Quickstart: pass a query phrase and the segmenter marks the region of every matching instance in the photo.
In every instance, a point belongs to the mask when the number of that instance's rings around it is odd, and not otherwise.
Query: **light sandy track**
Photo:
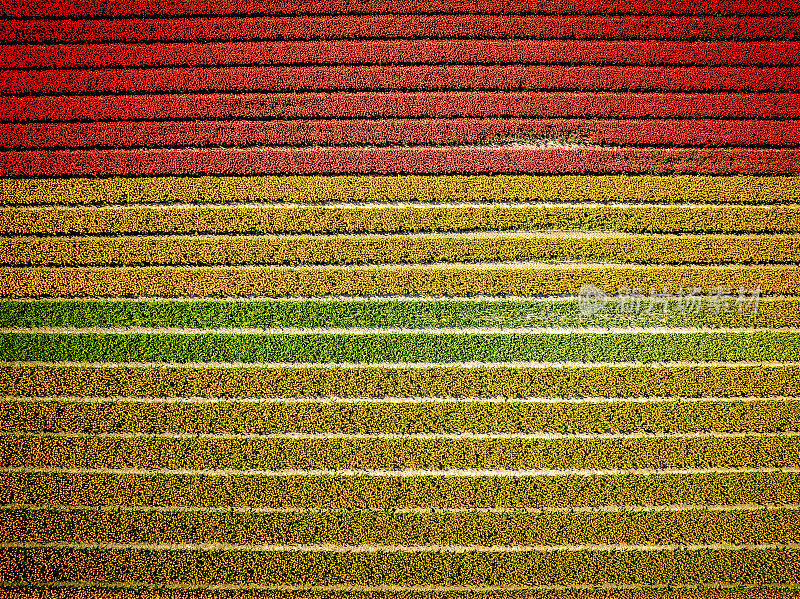
[[[790,511],[800,511],[800,504],[742,504],[726,505],[674,504],[668,505],[627,506],[623,505],[559,507],[526,507],[502,508],[498,507],[444,508],[429,507],[407,508],[389,508],[392,514],[451,514],[474,513],[511,514],[585,513],[670,512],[725,512]],[[84,512],[142,512],[227,514],[314,513],[329,514],[378,513],[385,514],[388,508],[349,508],[275,507],[247,507],[225,506],[220,507],[200,506],[123,506],[113,505],[105,506],[46,504],[0,504],[0,510],[13,511],[25,510],[33,511]]]
[[[223,203],[187,203],[181,202],[159,203],[137,203],[102,205],[50,204],[0,205],[0,211],[71,211],[138,210],[142,208],[157,210],[182,209],[191,210],[203,209],[217,211],[222,210],[224,206],[234,206],[238,208],[301,208],[310,210],[314,208],[365,208],[369,209],[410,208],[424,209],[433,207],[440,208],[490,207],[511,208],[536,206],[553,208],[564,207],[593,208],[598,207],[649,207],[706,208],[711,209],[724,207],[748,209],[757,206],[764,209],[779,208],[799,208],[800,204],[790,203],[769,204],[717,203],[691,202],[592,202],[568,201],[560,202],[546,201],[498,202],[481,200],[470,202],[387,201],[383,202],[356,201],[352,202],[333,201],[321,202],[291,202],[285,201],[275,202],[255,201]]]
[[[395,440],[399,439],[420,440],[492,440],[515,439],[530,440],[611,439],[621,440],[634,439],[707,439],[718,438],[722,439],[735,438],[800,438],[800,431],[764,432],[723,432],[713,431],[691,432],[661,432],[657,433],[645,432],[623,433],[551,433],[547,432],[517,433],[335,433],[300,433],[296,432],[276,433],[189,433],[168,432],[156,433],[120,432],[87,433],[77,432],[17,432],[1,431],[0,438],[58,438],[81,439],[207,439],[226,440],[261,439],[312,440]]]
[[[600,476],[636,475],[731,474],[772,474],[777,473],[800,474],[800,467],[723,468],[630,469],[584,469],[492,470],[466,469],[444,470],[380,470],[358,469],[320,470],[235,470],[164,469],[108,468],[96,468],[90,469],[66,468],[0,467],[0,474],[8,473],[33,474],[71,474],[78,475],[97,474],[120,475],[199,475],[220,477],[235,476],[276,477],[306,477],[317,476],[356,477],[360,476],[405,478],[412,477],[499,477],[516,478],[527,477]]]
[[[382,545],[237,545],[218,543],[190,544],[104,543],[57,543],[0,543],[0,549],[22,549],[45,548],[83,550],[103,549],[112,550],[189,551],[283,552],[373,553],[378,552],[411,553],[428,553],[432,552],[455,553],[479,552],[484,553],[496,553],[589,551],[598,552],[628,551],[725,550],[746,550],[757,551],[781,549],[800,550],[800,543],[786,544],[752,544],[734,545],[730,544],[644,545],[621,544],[589,545],[560,545],[498,546],[436,545],[412,546]]]
[[[431,593],[467,592],[572,591],[665,591],[665,586],[617,585],[609,584],[546,586],[451,586],[419,585],[412,586],[386,585],[367,586],[361,585],[332,585],[308,586],[240,584],[166,584],[118,583],[102,583],[101,590],[115,590],[190,591],[222,592],[227,591],[305,592],[372,592],[376,593],[405,592]],[[763,589],[780,590],[800,590],[800,584],[765,583],[756,585],[740,584],[699,583],[690,585],[678,584],[669,584],[669,590],[703,591],[707,590],[754,591]],[[82,582],[53,582],[36,588],[49,589],[92,590],[97,588],[95,584]],[[14,589],[6,589],[3,596],[27,598],[31,596],[30,591],[21,586],[16,594]]]
[[[90,235],[80,234],[74,235],[44,236],[40,234],[16,235],[3,238],[9,241],[37,239],[102,242],[116,240],[127,237],[143,240],[194,241],[198,240],[209,241],[238,237],[253,241],[268,240],[289,240],[328,239],[358,240],[378,238],[383,240],[430,239],[549,239],[557,238],[578,239],[632,239],[643,238],[666,239],[728,239],[753,238],[766,239],[781,238],[800,239],[799,234],[787,232],[771,233],[759,232],[738,234],[721,232],[709,233],[686,232],[682,233],[635,232],[604,230],[562,230],[544,229],[538,230],[457,231],[451,232],[418,232],[410,233],[394,232],[338,233],[296,233],[270,234],[228,233],[191,235],[181,234]]]
[[[800,362],[760,361],[733,361],[729,362],[715,361],[637,362],[507,362],[337,362],[314,363],[292,362],[132,362],[14,361],[0,361],[0,367],[46,367],[51,366],[89,368],[172,368],[195,369],[199,368],[256,369],[262,368],[283,369],[315,368],[338,369],[363,368],[380,369],[481,368],[617,368],[646,367],[652,368],[697,367],[800,367]]]
[[[112,404],[117,403],[180,403],[213,404],[310,403],[375,404],[480,403],[584,404],[627,403],[725,402],[729,403],[779,401],[800,401],[798,397],[787,396],[731,397],[598,397],[563,398],[557,397],[408,397],[391,396],[371,397],[330,397],[326,396],[312,397],[247,397],[241,398],[187,397],[141,397],[119,396],[102,397],[74,396],[48,396],[36,397],[0,395],[0,401],[24,403],[67,402]]]
[[[266,302],[274,303],[287,302],[313,302],[322,303],[331,302],[352,303],[379,302],[383,303],[404,301],[409,302],[440,302],[479,303],[483,302],[502,303],[521,302],[562,303],[577,302],[580,297],[573,295],[518,296],[514,295],[492,296],[484,295],[462,296],[398,295],[360,296],[322,295],[318,296],[240,296],[216,297],[194,296],[164,297],[152,296],[122,297],[106,296],[63,298],[44,297],[31,300],[12,300],[19,302],[28,301],[58,303],[101,303],[114,302],[147,303],[181,302],[192,303],[243,303]],[[760,302],[783,300],[800,301],[800,295],[771,295],[761,297]],[[666,295],[666,299],[677,300],[681,298],[676,295]],[[615,301],[612,295],[611,302]],[[1,301],[9,301],[5,298]]]
[[[0,334],[103,334],[126,335],[138,334],[225,335],[386,335],[458,335],[462,334],[479,335],[513,335],[628,334],[756,333],[763,332],[800,333],[800,328],[787,327],[781,328],[769,327],[731,328],[643,326],[619,327],[591,327],[485,327],[443,328],[355,327],[342,328],[330,327],[300,328],[292,327],[276,328],[230,327],[189,328],[169,327],[161,328],[134,326],[132,327],[38,327],[0,328]]]
[[[464,270],[468,271],[541,269],[578,270],[593,269],[616,270],[662,270],[669,269],[680,270],[684,269],[705,270],[769,270],[798,271],[798,284],[800,284],[800,266],[792,265],[732,264],[706,265],[695,264],[675,265],[621,263],[615,262],[560,262],[508,261],[506,262],[481,262],[477,263],[451,262],[384,264],[359,264],[345,265],[333,264],[288,266],[284,265],[235,266],[227,265],[161,265],[149,268],[167,271],[245,271],[249,272],[298,271],[361,271],[365,270],[382,271],[411,270]],[[84,271],[127,271],[138,267],[126,266],[62,266],[33,267],[29,266],[13,267],[3,267],[4,270],[35,271],[53,271],[69,269]]]

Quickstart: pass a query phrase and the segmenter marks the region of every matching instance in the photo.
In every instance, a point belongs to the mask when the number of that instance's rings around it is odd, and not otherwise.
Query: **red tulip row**
[[[669,40],[692,39],[793,39],[800,33],[800,18],[793,16],[767,16],[733,17],[709,16],[656,17],[641,15],[602,16],[566,15],[376,15],[352,17],[339,15],[310,17],[206,17],[163,19],[125,19],[113,20],[73,19],[65,21],[37,20],[8,20],[0,31],[0,43],[99,42],[267,40],[441,38],[620,39],[662,39]]]
[[[322,3],[317,0],[196,0],[189,2],[164,2],[160,0],[73,0],[69,1],[49,0],[32,3],[4,0],[0,4],[0,17],[66,17],[151,15],[170,16],[195,15],[301,15],[305,14],[458,13],[498,14],[509,13],[533,14],[550,13],[579,14],[737,14],[746,15],[769,14],[790,14],[800,12],[800,0],[640,0],[596,0],[589,2],[574,0],[485,0],[478,2],[471,0],[362,0],[355,2],[348,0],[332,0]]]
[[[163,92],[243,91],[430,90],[480,90],[695,91],[800,91],[800,67],[651,67],[629,66],[553,66],[533,65],[487,66],[447,65],[443,66],[351,66],[255,67],[187,67],[131,69],[0,71],[0,94],[14,94]]]
[[[424,38],[545,39],[571,38],[584,39],[786,39],[797,38],[800,33],[800,18],[795,16],[666,16],[622,15],[616,16],[548,15],[421,15],[324,16],[296,17],[214,17],[159,19],[79,20],[54,21],[45,19],[6,21],[0,31],[0,42],[5,43],[181,41],[360,39]]]
[[[714,148],[710,149],[662,148],[518,148],[497,148],[474,146],[429,147],[413,146],[389,148],[362,147],[304,148],[205,148],[110,150],[0,151],[0,176],[35,176],[40,177],[105,175],[292,174],[445,174],[523,173],[536,174],[581,173],[608,174],[612,173],[783,174],[800,172],[800,149]]]
[[[3,47],[0,53],[0,68],[81,68],[311,64],[315,65],[396,64],[594,64],[639,65],[794,65],[800,58],[800,41],[701,41],[695,42],[669,41],[502,40],[451,39],[447,40],[407,40],[370,40],[225,42],[215,43],[129,44],[12,45]]]
[[[303,120],[248,121],[176,121],[0,124],[0,148],[22,149],[55,148],[215,147],[220,146],[285,145],[294,146],[317,145],[417,145],[554,143],[565,144],[577,143],[627,145],[750,146],[800,146],[800,120],[773,121],[753,120],[636,120],[540,119],[472,119]]]
[[[430,117],[570,117],[593,118],[599,117],[646,118],[800,118],[800,94],[762,93],[755,94],[703,93],[670,93],[514,92],[468,92],[375,92],[244,94],[175,94],[149,95],[0,97],[0,121],[24,121],[163,119],[291,118]]]

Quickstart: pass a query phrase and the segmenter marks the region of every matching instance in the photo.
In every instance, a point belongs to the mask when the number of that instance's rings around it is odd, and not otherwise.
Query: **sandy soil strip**
[[[540,403],[548,404],[617,403],[656,403],[695,402],[756,402],[779,401],[800,401],[798,397],[778,396],[748,397],[588,397],[571,398],[551,397],[396,397],[392,396],[374,397],[254,397],[237,398],[201,397],[128,397],[116,396],[106,397],[60,396],[25,397],[0,395],[0,401],[26,403],[62,402],[95,403],[186,403],[209,404],[310,403],[364,403],[375,404],[388,403],[392,404],[445,403]]]
[[[529,508],[501,508],[497,507],[453,508],[392,508],[388,511],[394,514],[465,513],[526,514],[565,513],[674,512],[690,512],[694,511],[725,512],[774,511],[783,510],[800,511],[800,504],[743,504],[727,505],[675,504],[670,505],[627,506],[623,505]],[[213,507],[185,506],[102,506],[47,504],[0,504],[0,510],[14,510],[76,512],[154,512],[177,513],[236,513],[240,514],[295,513],[346,513],[369,512],[386,513],[387,509],[375,508],[306,508],[284,507],[237,507],[233,506]]]

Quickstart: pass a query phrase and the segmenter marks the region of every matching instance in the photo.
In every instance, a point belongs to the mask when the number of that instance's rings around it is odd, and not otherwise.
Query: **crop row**
[[[547,13],[587,15],[600,14],[705,15],[709,14],[728,15],[791,14],[800,12],[800,0],[671,0],[666,3],[660,0],[596,0],[590,4],[573,0],[540,0],[533,7],[528,0],[484,0],[478,4],[470,0],[372,0],[356,3],[345,0],[334,0],[324,5],[324,13],[316,0],[286,0],[265,2],[261,0],[195,0],[189,5],[178,4],[165,6],[158,0],[118,0],[112,4],[96,0],[77,0],[65,4],[52,0],[47,0],[34,4],[3,4],[0,8],[0,16],[15,18],[57,17],[70,18],[99,16],[112,17],[157,15],[164,17],[195,15],[228,16],[235,15],[301,16],[306,15],[366,15],[386,13],[411,14],[439,13],[452,14],[514,14]]]
[[[663,173],[682,174],[792,174],[800,172],[800,149],[726,148],[597,147],[593,146],[544,147],[523,145],[507,147],[472,146],[340,147],[287,148],[283,147],[80,150],[0,151],[0,176],[16,177],[25,176],[41,177],[134,175],[275,174],[484,174],[488,173],[567,174]]]
[[[721,176],[585,175],[534,176],[529,175],[419,176],[412,175],[378,176],[282,176],[153,177],[133,178],[0,179],[0,205],[177,203],[266,202],[322,203],[327,202],[525,202],[543,201],[668,203],[678,202],[764,204],[800,203],[800,176]],[[170,123],[160,123],[161,127],[168,128]],[[146,127],[147,123],[137,123],[137,127]]]
[[[56,148],[199,147],[265,145],[451,145],[455,144],[494,145],[498,144],[591,143],[605,145],[750,146],[800,146],[800,121],[730,120],[587,120],[580,119],[512,120],[487,119],[371,120],[337,120],[215,121],[117,121],[113,122],[0,124],[0,147],[17,149]]]
[[[94,327],[203,328],[249,327],[256,328],[382,327],[405,328],[543,327],[672,326],[710,328],[722,327],[737,328],[756,327],[765,328],[800,327],[800,299],[760,298],[757,307],[751,291],[731,290],[733,300],[720,293],[721,303],[716,311],[712,292],[711,304],[707,292],[692,298],[692,310],[687,291],[683,298],[658,298],[659,289],[651,299],[650,290],[644,288],[638,307],[622,291],[608,290],[608,304],[591,315],[582,314],[577,300],[558,299],[492,300],[403,299],[339,300],[266,299],[258,300],[160,300],[156,301],[96,300],[91,302],[64,300],[26,301],[0,300],[0,328]]]
[[[212,362],[273,363],[406,363],[503,362],[590,362],[775,361],[800,362],[800,333],[772,331],[758,332],[688,333],[530,333],[387,333],[367,334],[309,333],[294,334],[284,333],[124,333],[0,333],[0,361],[91,362],[160,362],[179,363]]]
[[[239,588],[217,587],[212,590],[188,588],[175,589],[156,587],[141,587],[125,588],[83,584],[73,585],[37,585],[33,587],[16,586],[0,588],[1,599],[243,599],[307,599],[312,596],[318,599],[418,599],[430,598],[441,599],[473,599],[476,595],[475,590],[466,590],[442,588],[428,588],[421,590],[412,587],[378,591],[371,589],[360,590],[346,589],[284,590],[262,589],[255,587]],[[590,599],[796,599],[800,594],[797,590],[789,588],[738,589],[728,588],[721,589],[712,587],[672,590],[645,587],[596,589],[583,587],[575,588],[566,588],[544,590],[532,588],[523,590],[511,588],[480,590],[480,597],[487,599],[575,599],[579,597]]]
[[[245,238],[228,236],[199,238],[195,237],[63,238],[19,237],[0,238],[0,264],[17,266],[86,265],[208,265],[417,264],[451,262],[465,263],[511,261],[577,261],[656,264],[791,264],[800,262],[800,236],[690,236],[668,237],[655,236],[631,237],[520,237],[499,235],[495,237],[435,237],[369,236],[360,238],[330,237]]]
[[[717,397],[800,396],[800,368],[796,365],[730,365],[654,366],[504,367],[483,366],[467,367],[302,367],[290,368],[255,366],[207,367],[176,366],[30,365],[4,365],[0,366],[0,381],[5,395],[44,397],[60,396],[195,397],[394,397],[434,396],[439,397],[527,397],[532,396],[555,397],[605,396],[614,397],[668,396],[683,397]]]
[[[0,94],[14,94],[163,92],[298,91],[373,90],[464,90],[671,91],[680,92],[703,91],[800,91],[800,67],[674,67],[634,66],[565,66],[520,65],[506,66],[429,65],[411,66],[361,66],[290,66],[170,67],[147,69],[107,69],[10,70],[0,71]]]
[[[800,204],[769,206],[737,205],[503,205],[479,204],[454,206],[422,205],[349,206],[221,205],[211,205],[76,207],[6,207],[0,209],[0,233],[7,235],[187,234],[344,233],[403,233],[472,231],[611,230],[632,233],[793,233],[800,232]]]
[[[372,296],[421,295],[425,296],[516,295],[524,296],[577,294],[582,286],[588,283],[613,292],[624,288],[655,289],[676,293],[679,289],[696,288],[702,289],[723,288],[752,290],[759,289],[763,295],[793,295],[797,293],[800,268],[791,266],[693,267],[684,266],[662,267],[623,266],[614,268],[600,266],[538,267],[454,266],[413,267],[393,266],[385,267],[118,267],[114,268],[32,267],[0,268],[0,278],[4,281],[2,293],[5,298],[74,297],[230,297],[257,296],[261,297]]]
[[[598,92],[490,92],[470,91],[391,92],[174,94],[141,94],[86,96],[63,95],[47,96],[0,97],[0,121],[99,121],[161,119],[316,118],[493,117],[719,118],[762,119],[800,117],[800,99],[796,93],[664,93]]]
[[[283,507],[303,509],[348,509],[441,508],[446,509],[498,507],[502,508],[668,505],[679,503],[693,505],[800,504],[800,474],[775,471],[695,474],[623,474],[544,476],[374,476],[289,475],[285,476],[220,474],[100,473],[39,473],[8,472],[0,474],[0,498],[4,504],[26,504],[116,506]]]
[[[64,581],[129,583],[186,584],[195,587],[213,583],[275,585],[296,585],[417,586],[421,585],[469,587],[593,585],[600,579],[604,584],[669,586],[676,585],[752,584],[793,585],[800,581],[800,550],[782,548],[745,550],[703,549],[667,549],[648,551],[540,551],[498,552],[311,551],[283,550],[250,551],[189,549],[185,550],[78,548],[33,548],[0,549],[0,558],[5,566],[0,575],[2,581],[34,583]]]
[[[800,514],[795,510],[757,510],[730,512],[713,512],[701,509],[681,512],[576,512],[524,513],[451,512],[405,513],[377,512],[277,512],[267,513],[164,511],[111,511],[2,508],[0,512],[0,522],[6,543],[101,543],[279,545],[509,546],[607,544],[654,545],[691,544],[792,544],[797,539]]]
[[[257,401],[206,402],[188,401],[92,401],[55,399],[36,401],[0,400],[0,432],[148,433],[152,434],[180,432],[189,434],[338,433],[346,434],[483,433],[543,432],[564,433],[643,432],[763,432],[800,430],[800,399],[716,400],[690,400],[610,402],[515,402],[443,400],[420,402]]]
[[[126,44],[14,45],[4,46],[0,59],[0,68],[30,69],[61,68],[81,68],[255,65],[317,65],[474,64],[604,64],[609,65],[776,66],[797,64],[800,43],[791,41],[718,41],[710,42],[652,41],[508,40],[406,40],[306,41],[283,42],[263,41],[154,44]]]
[[[800,19],[794,16],[725,16],[563,15],[424,15],[394,15],[267,17],[180,17],[167,20],[152,18],[91,20],[87,19],[53,20],[7,20],[0,34],[2,43],[96,43],[100,42],[270,40],[387,39],[409,38],[416,39],[478,38],[483,39],[645,39],[682,40],[711,39],[759,40],[796,38],[800,29]]]
[[[0,457],[5,467],[79,469],[273,470],[443,470],[476,469],[480,470],[573,469],[769,468],[800,467],[800,441],[795,437],[770,437],[748,436],[725,438],[718,437],[584,438],[366,438],[186,437],[179,438],[140,436],[132,437],[54,436],[12,435],[0,436]]]

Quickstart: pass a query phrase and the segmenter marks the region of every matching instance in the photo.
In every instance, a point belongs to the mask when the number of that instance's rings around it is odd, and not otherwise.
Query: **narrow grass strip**
[[[717,431],[722,432],[800,431],[800,399],[762,399],[750,401],[727,401],[723,400],[604,403],[471,402],[441,401],[420,403],[311,401],[307,402],[158,402],[108,401],[98,402],[47,399],[40,401],[0,400],[0,432],[26,432],[132,433],[149,434],[180,432],[199,434],[308,433],[381,434],[542,432],[563,433],[646,432],[653,433]]]
[[[280,476],[186,473],[89,473],[0,472],[0,498],[3,504],[77,504],[103,506],[157,506],[240,507],[314,509],[477,508],[582,507],[615,505],[630,506],[685,504],[732,505],[754,503],[780,505],[800,502],[800,473],[772,471],[714,473],[565,475],[561,476],[372,476],[294,475]]]
[[[518,236],[513,234],[473,237],[417,237],[403,236],[242,238],[225,236],[203,237],[115,237],[71,239],[28,237],[0,238],[0,264],[23,266],[233,265],[297,265],[330,264],[341,265],[362,264],[527,261],[595,261],[621,263],[668,264],[793,264],[800,261],[800,236],[788,235],[751,236],[742,235],[682,236],[579,237],[565,236]]]
[[[454,470],[474,468],[483,470],[560,469],[646,469],[790,467],[800,465],[800,439],[782,436],[583,438],[408,438],[324,438],[238,437],[66,436],[0,435],[0,462],[12,468],[102,469],[291,470]]]
[[[453,512],[401,513],[366,511],[252,513],[228,511],[117,511],[85,509],[28,509],[0,508],[0,526],[4,531],[4,543],[64,543],[187,544],[272,545],[523,546],[558,545],[618,545],[791,544],[797,541],[800,524],[800,513],[796,510],[713,511],[698,509],[676,512],[663,511],[569,512]]]
[[[176,550],[32,547],[27,549],[0,549],[0,556],[8,566],[2,573],[4,581],[46,582],[79,580],[93,582],[142,582],[205,583],[314,584],[407,585],[424,584],[462,586],[591,584],[600,571],[606,583],[663,585],[682,584],[748,583],[754,580],[753,572],[761,584],[792,584],[800,581],[800,550],[775,548],[755,549],[666,549],[647,551],[578,551],[466,552],[462,553],[379,551],[351,552],[274,550],[270,551]]]
[[[720,306],[705,294],[695,299],[659,297],[659,287],[650,298],[650,290],[643,290],[639,303],[611,296],[605,307],[598,304],[596,314],[582,314],[578,299],[520,299],[498,300],[394,299],[324,300],[276,299],[215,301],[211,300],[175,300],[137,301],[115,300],[78,301],[49,300],[29,301],[0,300],[0,328],[113,328],[124,327],[177,328],[278,327],[313,328],[336,327],[372,328],[444,328],[513,327],[655,326],[714,328],[718,327],[739,328],[751,327],[768,328],[797,327],[800,323],[800,299],[760,298],[757,307],[750,289],[740,295],[738,289],[730,291],[730,298],[722,294]]]
[[[534,266],[525,264],[495,264],[374,267],[308,267],[304,268],[258,267],[232,267],[0,268],[0,279],[5,281],[2,293],[6,298],[132,297],[223,297],[246,296],[276,297],[299,296],[381,296],[414,295],[430,296],[577,295],[584,284],[592,284],[613,295],[624,288],[657,289],[673,293],[686,288],[705,290],[713,288],[760,290],[765,295],[794,295],[800,287],[800,268],[792,266],[670,267],[651,267],[587,265]]]
[[[357,335],[318,333],[237,334],[215,333],[180,334],[138,333],[0,333],[0,362],[116,362],[129,363],[158,362],[181,363],[219,362],[266,363],[375,363],[536,362],[657,362],[712,361],[730,362],[755,361],[800,361],[800,332],[761,331],[757,332],[683,333],[569,333],[563,334],[477,333],[386,333]]]
[[[703,397],[741,397],[768,396],[778,391],[787,396],[800,396],[800,368],[793,366],[709,366],[537,367],[439,367],[417,368],[345,367],[301,368],[237,367],[230,368],[162,366],[158,367],[70,366],[25,366],[3,365],[0,369],[0,385],[8,396],[60,396],[252,397],[259,396],[309,397],[326,396],[348,397],[415,396],[466,397],[489,396],[522,397],[535,396],[550,397],[603,396],[620,397],[653,396]]]

